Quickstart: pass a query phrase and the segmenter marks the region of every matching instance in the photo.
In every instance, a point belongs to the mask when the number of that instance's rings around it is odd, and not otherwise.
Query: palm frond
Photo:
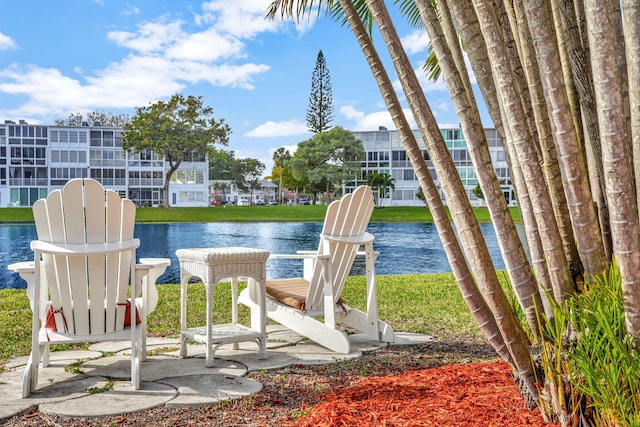
[[[311,16],[312,12],[315,10],[317,16],[319,16],[323,7],[326,8],[326,12],[329,13],[333,6],[334,2],[333,0],[273,0],[267,9],[265,14],[266,18],[274,20],[279,15],[282,19],[289,18],[294,18],[298,21],[305,16]]]

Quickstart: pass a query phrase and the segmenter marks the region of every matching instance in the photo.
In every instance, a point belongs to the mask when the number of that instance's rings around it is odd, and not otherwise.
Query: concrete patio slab
[[[119,381],[113,383],[113,387],[111,390],[56,402],[44,403],[39,406],[39,410],[43,413],[69,417],[83,417],[87,416],[96,417],[113,415],[134,412],[159,406],[173,399],[177,394],[177,390],[169,385],[155,382],[141,382],[141,390],[134,390],[129,382]]]
[[[247,370],[246,366],[233,361],[220,360],[215,367],[207,368],[204,363],[204,359],[196,358],[187,358],[183,359],[167,356],[152,356],[142,363],[140,374],[143,381],[156,381],[163,378],[187,375],[200,375],[217,374],[237,376],[242,376],[246,374]],[[86,376],[101,376],[125,380],[130,379],[131,371],[131,360],[129,356],[114,356],[88,361],[79,366],[81,370]]]
[[[81,350],[76,351],[60,351],[50,352],[50,362],[52,366],[62,365],[66,366],[70,363],[80,359],[87,359],[98,358],[103,356],[102,352],[87,350],[85,351]],[[9,369],[25,366],[28,361],[29,355],[11,359],[3,366]]]
[[[0,421],[4,418],[8,418],[29,408],[36,407],[46,403],[53,403],[76,399],[90,395],[89,389],[103,387],[107,383],[107,379],[103,377],[87,377],[78,375],[73,378],[67,379],[66,381],[53,383],[39,383],[37,389],[27,399],[21,399],[21,385],[8,388],[2,390],[3,399],[0,400]]]
[[[254,380],[236,376],[215,374],[208,375],[198,375],[182,376],[167,378],[157,381],[170,386],[178,391],[178,396],[167,402],[165,406],[172,407],[191,407],[210,406],[223,400],[235,399],[257,393],[262,389],[262,384]]]

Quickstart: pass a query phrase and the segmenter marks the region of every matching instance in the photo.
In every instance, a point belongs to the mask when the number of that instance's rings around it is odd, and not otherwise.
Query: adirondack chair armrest
[[[365,251],[357,251],[356,255],[359,256],[366,256],[367,254],[367,252]],[[376,259],[379,255],[381,253],[378,251],[373,251],[373,255],[375,256]]]
[[[366,232],[361,234],[352,236],[340,236],[323,233],[320,235],[322,239],[335,242],[341,243],[358,244],[362,245],[373,241],[374,237],[371,233]]]
[[[108,253],[113,253],[129,251],[137,248],[141,244],[138,238],[119,242],[97,243],[83,243],[77,244],[44,242],[40,240],[35,240],[31,242],[30,246],[33,251],[48,254],[72,256],[84,256]]]
[[[300,250],[295,252],[298,254],[311,255],[317,254],[317,251],[313,250]]]
[[[143,288],[136,291],[136,295],[140,295],[141,291],[143,296],[144,310],[145,315],[147,315],[153,311],[157,306],[158,298],[156,287],[156,281],[164,273],[166,269],[171,263],[169,258],[141,258],[136,265],[136,285]]]
[[[35,263],[32,261],[24,261],[22,262],[18,262],[10,264],[6,267],[10,270],[20,274],[23,273],[34,273],[35,267]]]
[[[26,292],[30,303],[31,308],[33,311],[34,297],[34,285],[35,263],[34,261],[26,261],[22,262],[18,262],[7,265],[7,269],[17,273],[27,282],[27,288]],[[41,309],[41,315],[43,312],[41,307]]]
[[[269,259],[314,259],[327,258],[330,256],[328,255],[319,254],[315,251],[299,251],[295,254],[270,254]]]

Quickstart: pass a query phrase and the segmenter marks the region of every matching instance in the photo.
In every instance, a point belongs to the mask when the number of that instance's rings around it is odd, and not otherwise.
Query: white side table
[[[266,262],[269,256],[269,252],[265,250],[240,247],[226,247],[221,248],[202,248],[180,249],[175,252],[180,262],[181,276],[181,333],[180,356],[187,357],[186,340],[191,339],[204,343],[206,347],[206,367],[214,366],[214,352],[220,345],[248,341],[257,341],[259,348],[259,356],[262,360],[265,356],[266,336],[266,292],[265,288],[266,274]],[[258,283],[260,308],[259,315],[258,328],[254,329],[238,324],[237,313],[237,280],[240,276],[252,278]],[[189,279],[194,276],[202,279],[206,287],[206,327],[187,328],[186,320],[187,300],[187,290]],[[232,294],[232,323],[221,325],[212,325],[212,315],[215,284],[226,278],[231,278]]]

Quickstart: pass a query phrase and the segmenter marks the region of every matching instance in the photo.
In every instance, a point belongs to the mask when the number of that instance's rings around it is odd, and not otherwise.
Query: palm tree
[[[279,170],[279,188],[278,186],[279,193],[278,200],[281,205],[283,201],[283,189],[282,185],[283,181],[283,173],[284,163],[291,158],[291,155],[287,149],[283,147],[280,147],[274,152],[273,157],[274,162],[276,166]]]
[[[395,189],[395,185],[394,180],[388,173],[379,172],[375,172],[367,177],[367,185],[371,186],[376,192],[376,205],[380,206],[380,198],[385,198],[386,190],[388,188]]]

